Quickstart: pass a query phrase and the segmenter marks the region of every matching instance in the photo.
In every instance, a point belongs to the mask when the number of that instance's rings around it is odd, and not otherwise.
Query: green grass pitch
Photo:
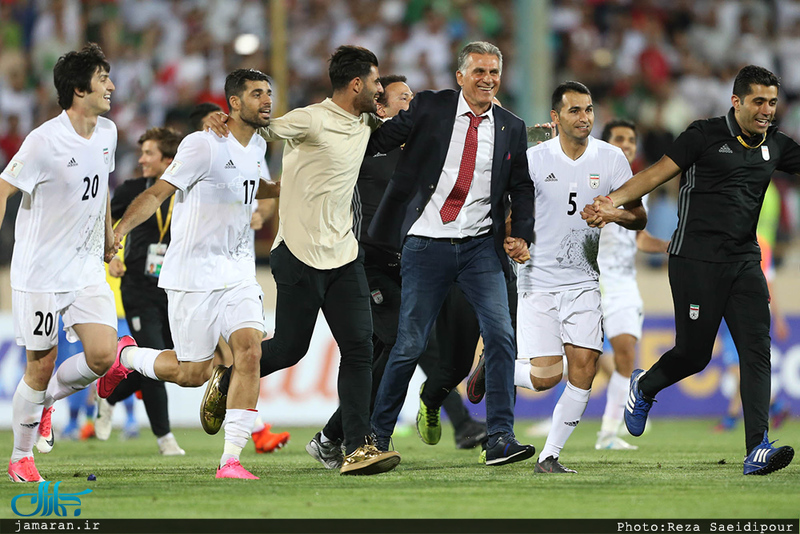
[[[256,455],[250,443],[242,456],[242,463],[261,479],[257,481],[216,480],[213,473],[222,449],[223,435],[208,436],[198,429],[173,430],[187,456],[162,458],[148,429],[142,428],[139,439],[122,441],[116,428],[109,441],[57,442],[54,451],[47,455],[36,454],[37,467],[48,481],[63,481],[60,492],[77,492],[90,487],[94,491],[82,498],[81,518],[536,518],[795,518],[800,514],[800,458],[783,470],[764,477],[742,476],[743,430],[740,424],[734,432],[719,434],[711,432],[712,420],[654,420],[652,427],[643,437],[629,439],[640,447],[638,451],[594,451],[598,420],[583,420],[560,457],[564,464],[579,471],[577,475],[534,475],[534,460],[500,467],[487,467],[478,463],[479,449],[462,451],[454,448],[451,426],[445,423],[442,441],[436,447],[423,444],[414,433],[393,440],[403,462],[392,473],[367,477],[343,477],[313,461],[303,449],[317,428],[291,428],[292,438],[287,447],[272,454]],[[34,490],[35,486],[0,482],[1,518],[16,518],[9,505],[14,496]],[[800,447],[800,422],[792,419],[770,436],[784,444]],[[531,421],[518,421],[516,431],[521,440],[541,448],[544,438],[524,438]],[[0,438],[10,452],[12,441],[11,431],[1,431]],[[88,474],[95,474],[98,480],[87,482]]]

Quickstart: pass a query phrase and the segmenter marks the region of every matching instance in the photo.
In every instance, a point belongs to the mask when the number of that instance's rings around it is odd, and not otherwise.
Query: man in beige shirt
[[[378,60],[372,52],[356,46],[341,46],[330,59],[329,73],[334,95],[320,103],[293,110],[260,131],[268,141],[285,140],[279,228],[270,258],[277,289],[275,336],[262,343],[261,377],[294,365],[306,355],[319,310],[323,313],[341,352],[338,384],[344,434],[345,457],[340,474],[368,475],[389,471],[401,462],[398,452],[379,452],[370,439],[369,407],[371,387],[372,327],[368,287],[361,254],[352,229],[352,196],[370,134],[380,123],[375,116],[377,96],[383,90],[378,80]],[[203,412],[223,411],[228,381],[227,373],[216,373],[209,382]]]

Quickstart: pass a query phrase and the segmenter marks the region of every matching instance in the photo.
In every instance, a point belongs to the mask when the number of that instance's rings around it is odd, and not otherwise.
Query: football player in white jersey
[[[603,328],[613,350],[613,367],[608,369],[610,377],[607,390],[606,405],[595,449],[631,450],[639,448],[628,443],[616,434],[621,428],[631,372],[633,371],[637,340],[642,336],[643,304],[636,280],[635,257],[637,250],[654,253],[666,253],[668,242],[654,236],[645,230],[635,231],[628,230],[618,225],[610,225],[602,228],[598,255],[603,311]],[[631,165],[636,158],[636,128],[633,122],[622,119],[616,119],[607,123],[603,129],[602,140],[620,148]],[[601,364],[605,371],[604,363],[607,359],[603,358]]]
[[[22,191],[22,201],[16,222],[14,250],[11,267],[12,303],[16,343],[26,348],[27,366],[12,400],[13,449],[7,474],[13,482],[37,482],[43,480],[34,464],[33,445],[39,436],[37,447],[44,454],[53,448],[51,417],[54,402],[84,388],[106,373],[115,359],[117,321],[114,297],[105,277],[103,259],[110,260],[116,251],[111,223],[107,178],[114,169],[117,129],[113,122],[100,116],[109,111],[114,85],[109,77],[110,66],[98,45],[90,44],[79,51],[70,52],[59,58],[54,68],[54,80],[62,113],[31,132],[0,176],[0,222],[5,212],[7,199],[18,191]],[[64,361],[51,380],[56,358],[59,315],[63,318],[68,340],[83,342],[84,351]]]
[[[119,238],[149,218],[169,195],[176,194],[172,226],[172,238],[163,261],[158,285],[167,291],[169,321],[176,350],[161,351],[132,346],[122,351],[108,375],[98,382],[98,395],[107,397],[131,368],[150,378],[176,383],[185,387],[198,387],[211,377],[214,351],[221,334],[233,351],[233,369],[225,419],[225,446],[216,474],[217,478],[258,479],[240,464],[239,455],[250,437],[257,413],[256,408],[259,392],[259,365],[264,328],[263,293],[255,278],[255,263],[251,247],[250,223],[252,206],[257,198],[278,197],[279,185],[269,181],[265,159],[266,143],[255,131],[269,124],[272,91],[267,75],[253,69],[238,69],[227,76],[225,88],[230,114],[228,124],[232,135],[221,138],[209,132],[194,132],[183,140],[172,163],[157,182],[137,197],[126,211],[115,230]]]
[[[571,81],[560,84],[553,93],[551,117],[560,131],[557,137],[528,149],[529,172],[535,187],[535,216],[534,241],[530,259],[521,266],[518,279],[517,343],[518,353],[515,369],[515,385],[538,391],[549,389],[561,381],[563,370],[562,356],[566,356],[569,369],[566,387],[554,410],[551,428],[535,468],[540,473],[574,473],[559,462],[560,451],[585,412],[603,343],[601,299],[598,284],[597,252],[600,232],[588,230],[578,207],[597,196],[607,194],[623,185],[631,176],[631,168],[621,150],[590,136],[594,120],[592,99],[589,89],[579,82]],[[646,223],[646,213],[638,200],[620,211],[618,224],[631,229],[642,229]]]

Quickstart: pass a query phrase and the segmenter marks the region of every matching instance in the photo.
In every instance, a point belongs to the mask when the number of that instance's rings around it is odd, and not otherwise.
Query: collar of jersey
[[[741,145],[748,149],[755,149],[762,145],[766,139],[766,132],[759,137],[758,135],[749,137],[745,137],[738,123],[735,118],[735,111],[732,106],[725,118],[731,135],[736,138]]]

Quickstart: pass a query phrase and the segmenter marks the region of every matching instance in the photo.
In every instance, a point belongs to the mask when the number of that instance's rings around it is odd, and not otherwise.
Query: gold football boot
[[[218,365],[214,369],[210,378],[207,383],[200,410],[200,418],[202,426],[205,432],[212,435],[218,433],[225,419],[226,409],[227,393],[223,394],[220,389],[220,382],[227,368],[222,365]]]
[[[364,446],[362,445],[350,454],[345,457],[340,472],[341,475],[372,475],[387,472],[393,469],[400,463],[401,459],[400,454],[396,451],[381,452],[375,445],[371,437],[366,437]]]

